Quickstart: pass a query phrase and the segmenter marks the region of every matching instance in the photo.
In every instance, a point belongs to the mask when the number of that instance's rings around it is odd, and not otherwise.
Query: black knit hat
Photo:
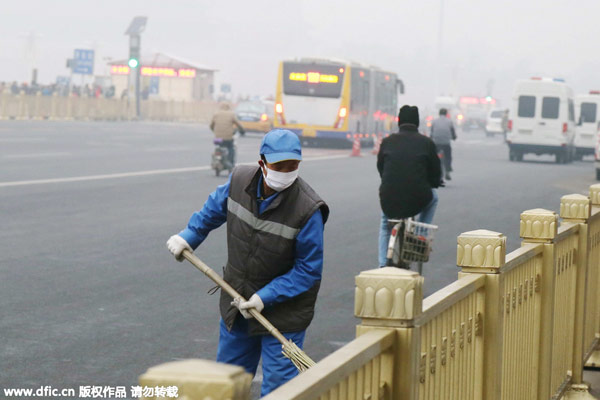
[[[404,105],[400,110],[398,116],[398,125],[407,124],[407,123],[416,125],[418,127],[420,121],[418,107],[414,106]]]

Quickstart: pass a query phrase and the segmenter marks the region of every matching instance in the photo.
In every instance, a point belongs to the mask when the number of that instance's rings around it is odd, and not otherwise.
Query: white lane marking
[[[5,155],[1,157],[7,159],[23,159],[36,158],[53,157],[57,157],[70,156],[71,154],[72,153],[64,152],[51,152],[49,153],[41,153],[21,154]]]
[[[15,143],[34,142],[48,142],[48,139],[44,138],[33,138],[23,137],[21,138],[0,138],[0,143]]]
[[[175,173],[200,171],[209,169],[211,166],[204,166],[200,167],[195,167],[171,169],[153,170],[125,173],[98,175],[85,176],[65,178],[44,179],[7,182],[0,183],[0,187],[19,186],[58,183],[65,183],[85,181],[101,180],[110,179],[132,177],[153,175]]]
[[[101,180],[134,177],[167,174],[193,172],[207,170],[211,169],[211,166],[201,166],[199,167],[194,167],[167,169],[153,170],[135,172],[97,175],[75,177],[32,180],[5,182],[0,182],[0,187],[7,187],[33,185],[61,183]],[[344,158],[348,158],[348,155],[337,155],[335,156],[308,157],[303,161],[317,161]],[[247,163],[240,163],[240,165],[255,165],[255,162],[249,162]]]

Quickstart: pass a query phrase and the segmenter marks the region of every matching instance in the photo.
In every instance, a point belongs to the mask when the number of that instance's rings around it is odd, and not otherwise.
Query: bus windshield
[[[283,91],[285,95],[318,97],[335,98],[340,98],[344,73],[344,65],[323,65],[287,62],[283,64]]]

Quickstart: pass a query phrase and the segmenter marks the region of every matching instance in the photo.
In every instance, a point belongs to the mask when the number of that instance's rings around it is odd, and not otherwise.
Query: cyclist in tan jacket
[[[234,163],[234,152],[233,137],[237,129],[241,134],[245,133],[244,129],[237,119],[235,114],[231,109],[230,104],[225,102],[220,104],[220,110],[214,114],[209,128],[214,132],[216,138],[222,139],[222,145],[228,148],[231,165]]]

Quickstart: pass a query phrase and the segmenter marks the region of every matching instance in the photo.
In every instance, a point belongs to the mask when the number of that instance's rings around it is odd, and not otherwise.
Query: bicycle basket
[[[404,237],[403,240],[401,259],[406,262],[427,262],[432,248],[432,243],[435,232],[439,226],[419,222],[409,219],[406,224]]]

